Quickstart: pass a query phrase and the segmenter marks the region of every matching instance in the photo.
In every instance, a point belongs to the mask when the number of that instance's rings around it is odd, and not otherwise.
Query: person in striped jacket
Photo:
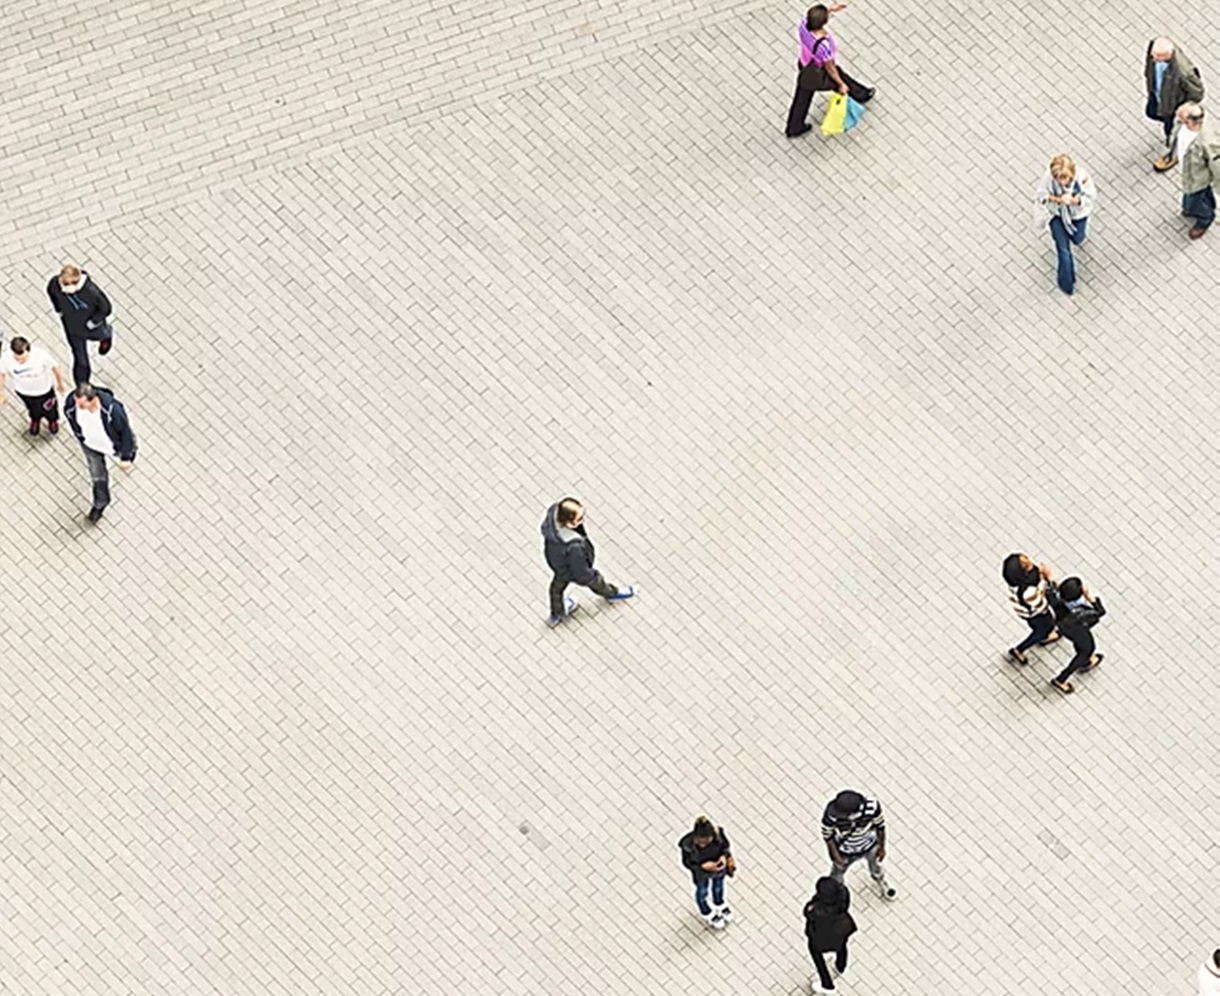
[[[882,898],[892,900],[897,893],[887,882],[882,864],[886,856],[886,832],[885,821],[879,801],[854,790],[843,790],[825,808],[822,820],[822,834],[832,861],[830,876],[841,884],[850,865],[861,859],[867,859],[870,875]]]
[[[1051,643],[1059,638],[1054,615],[1047,597],[1048,587],[1053,581],[1052,570],[1048,564],[1037,565],[1024,553],[1011,553],[1003,562],[1002,575],[1009,588],[1009,600],[1017,616],[1025,620],[1030,629],[1030,634],[1018,644],[1008,650],[1008,657],[1019,665],[1026,665],[1029,661],[1025,652],[1033,646]]]

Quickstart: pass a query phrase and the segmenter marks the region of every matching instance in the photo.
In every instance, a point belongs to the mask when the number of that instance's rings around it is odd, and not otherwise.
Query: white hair
[[[1151,53],[1154,56],[1164,56],[1168,57],[1173,55],[1176,48],[1170,39],[1163,37],[1158,37],[1152,42]]]

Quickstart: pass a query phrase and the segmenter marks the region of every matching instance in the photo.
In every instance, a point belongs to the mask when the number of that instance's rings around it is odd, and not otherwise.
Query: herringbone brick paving
[[[741,1],[702,15],[692,4],[279,5],[253,2],[57,10],[10,3],[3,12],[6,153],[0,179],[6,322],[66,353],[41,288],[63,258],[80,259],[115,298],[120,341],[97,375],[130,404],[142,451],[100,529],[85,528],[86,468],[70,439],[28,441],[11,406],[0,411],[9,548],[3,710],[5,990],[17,993],[795,993],[808,988],[799,909],[825,863],[815,824],[827,795],[849,783],[878,792],[891,814],[892,907],[861,889],[847,994],[1190,993],[1195,964],[1217,941],[1215,609],[1216,246],[1186,243],[1174,177],[1151,175],[1157,126],[1141,119],[1142,46],[1158,30],[1179,39],[1211,80],[1220,58],[1203,4],[1101,4],[1041,8],[852,6],[837,23],[847,66],[882,89],[856,133],[783,142],[798,9]],[[1112,607],[1098,634],[1108,662],[1067,700],[1048,689],[1065,647],[1015,673],[1000,655],[1020,627],[1007,611],[997,565],[1015,547],[1089,576]],[[567,628],[548,632],[537,526],[546,504],[568,491],[585,497],[605,571],[642,587],[636,603],[586,606]],[[1051,243],[1031,222],[1028,193],[1049,155],[1067,148],[1090,166],[1102,193],[1072,301],[1054,290]],[[741,859],[732,928],[710,935],[695,919],[673,842],[699,810],[726,823]]]

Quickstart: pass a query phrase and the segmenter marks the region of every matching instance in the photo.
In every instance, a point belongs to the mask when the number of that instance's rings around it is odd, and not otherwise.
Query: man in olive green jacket
[[[1188,102],[1177,109],[1176,123],[1170,138],[1170,149],[1182,164],[1182,213],[1193,218],[1195,222],[1188,233],[1191,240],[1203,237],[1215,218],[1216,208],[1214,185],[1220,178],[1220,143],[1215,142],[1204,123],[1205,111],[1198,103]]]
[[[1199,71],[1184,53],[1170,39],[1161,37],[1150,42],[1146,53],[1145,72],[1147,101],[1146,114],[1149,118],[1162,122],[1167,140],[1173,129],[1177,109],[1185,102],[1201,102],[1204,97],[1204,88]],[[1153,165],[1158,172],[1164,172],[1176,166],[1178,161],[1171,145]]]

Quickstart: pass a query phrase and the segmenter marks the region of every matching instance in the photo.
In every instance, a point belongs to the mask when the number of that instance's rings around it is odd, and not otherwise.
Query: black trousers
[[[1087,666],[1096,649],[1095,641],[1089,628],[1082,625],[1060,627],[1061,635],[1067,638],[1071,641],[1075,654],[1068,664],[1055,680],[1060,683],[1068,681],[1074,673]]]
[[[1146,106],[1146,116],[1151,119],[1159,121],[1162,123],[1166,140],[1168,141],[1173,129],[1175,121],[1175,116],[1161,117],[1158,112],[1158,102],[1156,96],[1150,96]]]
[[[815,90],[802,88],[799,78],[789,113],[786,128],[786,136],[795,137],[805,130],[809,110]],[[867,99],[869,88],[852,77],[840,67],[839,74],[848,88],[848,95],[859,102]],[[832,81],[829,86],[834,87]]]
[[[45,418],[50,422],[57,422],[59,417],[57,397],[54,388],[44,395],[36,396],[19,395],[26,407],[31,421],[37,421]]]
[[[554,575],[549,589],[550,609],[552,615],[559,616],[564,615],[564,594],[571,581]],[[606,582],[600,572],[595,572],[595,578],[588,586],[594,593],[604,598],[608,598],[618,593],[617,587]]]
[[[88,340],[72,333],[64,332],[73,355],[73,376],[75,384],[89,383],[91,376],[91,363],[88,351]]]
[[[823,952],[816,949],[812,939],[809,943],[809,950],[819,977],[820,983],[823,989],[833,989],[834,985],[827,966]],[[835,953],[835,966],[840,974],[846,970],[848,963],[847,943],[846,939]]]

